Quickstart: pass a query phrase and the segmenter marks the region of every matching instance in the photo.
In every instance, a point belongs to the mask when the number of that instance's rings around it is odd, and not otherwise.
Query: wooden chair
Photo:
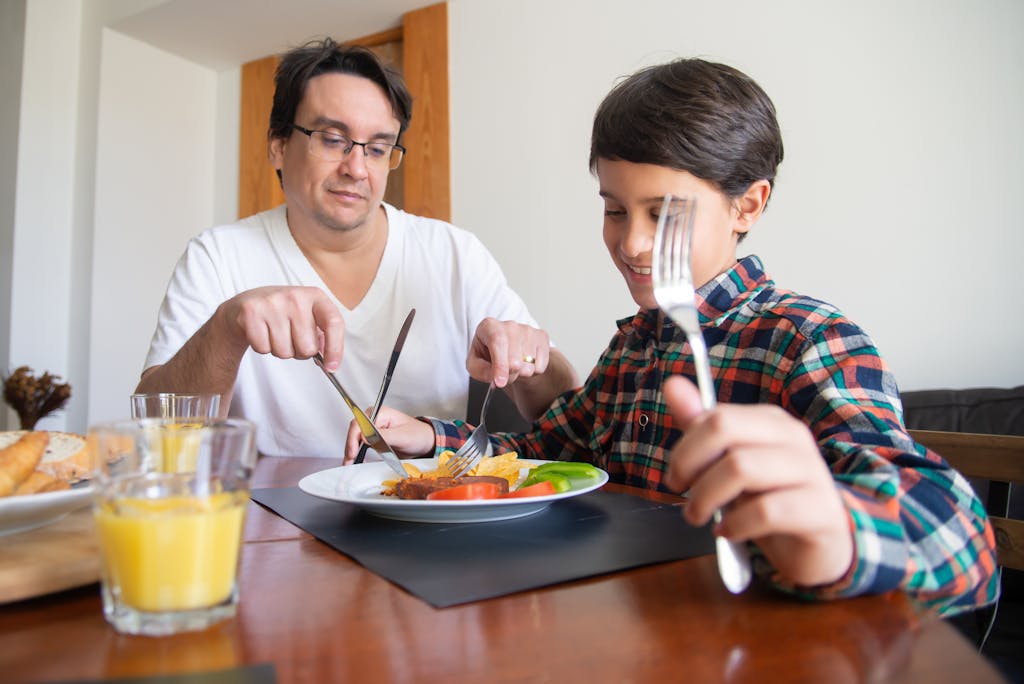
[[[990,480],[989,497],[986,505],[996,538],[997,561],[1001,566],[1024,571],[1024,520],[1008,519],[1009,484],[1024,484],[1024,436],[997,435],[923,430],[908,430],[909,434],[917,442],[940,454],[947,462],[966,477]]]

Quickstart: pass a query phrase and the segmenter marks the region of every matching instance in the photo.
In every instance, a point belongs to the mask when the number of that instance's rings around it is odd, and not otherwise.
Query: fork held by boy
[[[654,295],[659,306],[683,331],[692,350],[702,405],[705,411],[713,409],[716,404],[716,392],[711,373],[707,348],[700,328],[691,265],[691,247],[697,201],[693,198],[679,198],[670,194],[665,196],[657,224],[652,255],[652,279]],[[748,548],[742,544],[735,543],[723,537],[716,536],[716,548],[720,575],[729,592],[738,593],[746,590],[752,575]],[[721,511],[716,509],[713,517],[716,524],[721,521]]]

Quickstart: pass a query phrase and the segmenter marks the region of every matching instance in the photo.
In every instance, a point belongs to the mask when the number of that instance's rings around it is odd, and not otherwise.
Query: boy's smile
[[[623,276],[634,301],[643,308],[657,308],[651,283],[651,258],[658,216],[665,194],[697,198],[697,210],[693,244],[692,272],[695,284],[699,287],[734,266],[739,236],[751,228],[763,208],[763,201],[750,203],[746,194],[734,201],[727,197],[713,185],[685,171],[655,165],[603,159],[597,161],[597,174],[605,206],[603,234],[605,243],[613,262]]]

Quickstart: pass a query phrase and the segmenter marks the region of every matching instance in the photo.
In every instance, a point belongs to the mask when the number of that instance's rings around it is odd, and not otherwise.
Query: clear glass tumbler
[[[194,421],[186,424],[170,419],[148,418],[94,425],[88,433],[94,488],[94,511],[102,559],[101,587],[105,617],[118,631],[131,634],[162,635],[201,629],[235,614],[239,597],[237,578],[244,517],[249,498],[250,477],[256,461],[255,424],[239,419]]]
[[[131,418],[157,418],[181,420],[194,418],[207,419],[213,419],[218,417],[220,405],[220,395],[213,393],[197,393],[193,394],[171,393],[137,393],[131,395]]]

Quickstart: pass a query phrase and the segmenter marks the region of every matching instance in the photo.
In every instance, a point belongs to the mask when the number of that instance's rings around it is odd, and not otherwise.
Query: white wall
[[[1024,4],[1015,0],[822,2],[737,0],[727,3],[655,0],[449,0],[453,159],[453,221],[478,233],[497,256],[511,281],[582,374],[588,373],[613,332],[613,321],[636,310],[601,243],[602,204],[587,166],[590,127],[596,106],[616,80],[642,66],[683,56],[699,56],[735,65],[756,79],[776,102],[787,152],[768,212],[740,252],[760,254],[779,285],[832,301],[871,333],[904,389],[1024,384],[1022,294],[1016,263],[1024,248],[1024,227],[1014,205],[1024,181],[1024,39]]]
[[[0,217],[11,222],[2,226],[5,254],[11,263],[0,284],[0,332],[3,336],[0,354],[3,370],[26,364],[39,373],[50,370],[72,385],[72,396],[67,408],[40,422],[42,428],[84,431],[89,418],[91,342],[90,335],[97,117],[102,25],[147,7],[143,0],[29,0],[2,4],[4,50],[18,56],[3,60],[5,102],[0,117],[4,124],[4,169],[9,163],[14,177],[0,176]],[[16,427],[16,416],[6,410],[0,413],[0,427]]]
[[[215,135],[218,82],[217,73],[106,28],[103,37],[96,172],[94,257],[93,261],[89,422],[126,416],[129,396],[137,384],[167,280],[189,238],[212,223],[214,211],[216,154]]]
[[[241,88],[241,67],[218,72],[215,132],[215,188],[213,224],[219,225],[235,221],[238,217],[240,130]]]
[[[75,56],[79,54],[81,15],[79,4],[47,0],[35,0],[26,4],[19,122],[13,241],[14,251],[11,278],[10,340],[9,361],[12,367],[28,365],[38,373],[50,371],[76,387],[78,379],[68,373],[69,348],[73,341],[70,329],[70,305],[76,141],[76,123],[78,112],[78,68]],[[66,413],[60,413],[39,423],[40,428],[59,429],[65,426]]]
[[[24,0],[12,0],[0,3],[0,89],[5,95],[0,101],[0,374],[5,375],[12,369],[10,363],[11,321],[10,317],[14,241],[15,208],[21,91],[21,81],[26,9]],[[0,430],[14,424],[13,413],[4,405],[0,410]]]

